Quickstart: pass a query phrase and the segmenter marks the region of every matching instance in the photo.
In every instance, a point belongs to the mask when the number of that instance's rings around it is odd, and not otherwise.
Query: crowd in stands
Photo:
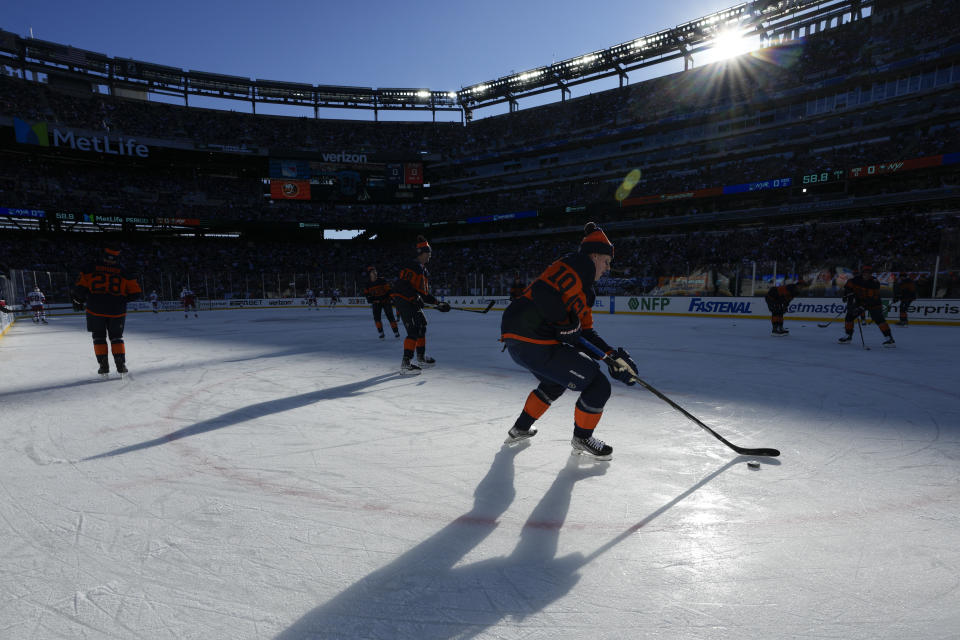
[[[942,268],[955,269],[960,265],[960,215],[904,215],[839,223],[802,224],[775,228],[743,229],[686,234],[613,237],[616,247],[613,275],[622,280],[624,293],[642,293],[642,283],[661,277],[683,275],[709,268],[731,275],[776,262],[789,274],[833,264],[854,268],[869,263],[879,270],[932,271],[939,254]],[[142,233],[126,235],[121,242],[125,263],[149,288],[161,283],[204,282],[217,284],[210,295],[243,295],[243,287],[288,280],[296,274],[313,274],[314,282],[334,279],[348,296],[362,286],[362,270],[376,264],[383,275],[397,274],[401,265],[414,256],[413,242],[384,242],[324,241],[157,237]],[[482,277],[487,293],[500,294],[517,273],[527,282],[538,275],[551,261],[575,249],[579,238],[570,235],[463,242],[434,241],[434,255],[428,267],[437,288],[460,296],[478,290]],[[105,241],[98,234],[9,232],[0,241],[0,263],[8,269],[71,274],[101,249]]]
[[[806,203],[810,197],[789,189],[616,208],[615,192],[629,169],[644,169],[630,196],[678,193],[843,168],[960,151],[960,62],[945,60],[955,78],[930,92],[875,96],[877,83],[926,83],[929,74],[942,74],[918,54],[943,51],[960,40],[951,20],[960,10],[960,0],[919,3],[886,18],[859,21],[742,59],[738,65],[714,65],[540,107],[459,123],[370,122],[267,116],[132,100],[96,93],[80,96],[0,73],[0,115],[200,148],[220,145],[249,150],[330,151],[424,155],[430,198],[399,204],[273,201],[265,197],[265,156],[259,166],[223,153],[224,162],[110,165],[27,152],[21,145],[0,151],[0,206],[80,213],[256,222],[293,220],[354,229],[389,223],[437,222],[536,209],[555,212],[535,222],[552,227],[582,223],[582,214],[556,214],[567,208],[603,204],[589,215],[601,223],[634,218],[658,218]],[[956,208],[948,197],[939,201],[903,205],[900,216],[882,211],[882,219],[749,230],[723,229],[671,235],[662,230],[617,239],[616,273],[641,291],[643,281],[705,267],[730,271],[745,264],[787,261],[796,266],[842,260],[872,263],[894,269],[930,270],[943,237],[957,232]],[[370,263],[391,274],[408,254],[407,246],[380,242],[285,242],[261,239],[181,239],[127,234],[127,263],[148,281],[160,273],[177,282],[192,274],[338,273],[339,282],[349,283]],[[448,290],[476,289],[478,275],[501,284],[518,272],[529,279],[566,248],[554,238],[439,243],[430,269]],[[102,243],[94,234],[7,234],[0,241],[0,261],[10,268],[71,272]],[[824,199],[947,189],[960,185],[960,165],[897,174],[881,180],[851,180]],[[871,90],[870,108],[851,108],[837,96]],[[810,102],[828,96],[832,106],[811,115]],[[881,65],[913,58],[891,76]],[[215,294],[237,289],[219,278]],[[522,224],[503,223],[501,229],[523,229]]]
[[[620,180],[631,168],[643,167],[643,175],[631,195],[653,195],[795,176],[812,171],[960,151],[960,90],[956,87],[919,99],[888,100],[865,109],[829,111],[811,118],[806,106],[819,81],[841,77],[836,90],[868,88],[879,64],[941,48],[959,38],[943,21],[960,7],[958,0],[926,4],[894,17],[856,21],[741,60],[735,65],[712,65],[574,99],[474,121],[464,127],[456,123],[367,122],[268,116],[137,101],[93,93],[83,96],[58,92],[38,83],[0,75],[0,114],[143,138],[177,141],[200,147],[211,145],[268,149],[429,154],[443,159],[428,167],[429,201],[398,204],[312,202],[272,203],[263,197],[263,175],[224,176],[230,171],[215,168],[150,170],[63,166],[47,160],[24,161],[21,154],[0,158],[0,206],[245,221],[309,221],[356,227],[355,222],[434,222],[526,210],[611,203]],[[544,158],[544,166],[508,170],[504,166],[527,157]],[[716,200],[689,206],[684,213],[730,207]],[[641,215],[674,215],[676,207],[641,211]],[[621,152],[619,144],[637,140],[638,148]],[[774,121],[762,121],[762,114],[770,112]]]

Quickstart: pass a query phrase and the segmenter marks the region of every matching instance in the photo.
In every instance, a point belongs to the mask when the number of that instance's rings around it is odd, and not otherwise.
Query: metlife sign
[[[50,130],[46,122],[30,123],[18,118],[14,118],[15,139],[19,143],[44,147],[67,148],[78,151],[108,155],[148,158],[151,151],[147,145],[138,142],[133,138],[125,138],[121,136],[111,137],[105,134],[90,136],[79,135],[73,130],[54,127]]]

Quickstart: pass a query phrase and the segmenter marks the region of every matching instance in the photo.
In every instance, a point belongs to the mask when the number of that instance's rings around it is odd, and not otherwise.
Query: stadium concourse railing
[[[795,282],[802,278],[812,284],[804,295],[811,297],[838,297],[846,280],[858,272],[861,265],[847,261],[804,266],[790,263],[745,261],[737,263],[671,270],[670,275],[647,275],[643,266],[624,265],[596,283],[599,295],[745,297],[762,296],[773,286]],[[184,286],[190,289],[202,300],[261,299],[302,299],[309,288],[319,298],[327,297],[335,288],[342,297],[362,298],[366,281],[361,275],[348,272],[249,273],[231,272],[168,272],[134,273],[147,299],[154,290],[162,301],[177,301]],[[446,296],[506,297],[517,280],[526,285],[538,276],[540,271],[519,269],[494,273],[432,271],[430,278],[434,294]],[[44,293],[48,304],[70,304],[70,293],[77,274],[57,271],[20,269],[0,276],[0,298],[5,298],[8,307],[25,309],[26,294],[36,286]],[[917,282],[918,296],[924,298],[960,298],[960,270],[945,269],[938,256],[928,268],[905,268],[894,270],[887,265],[873,265],[884,297],[892,297],[898,274],[906,272]],[[393,273],[382,273],[387,280],[393,279]]]

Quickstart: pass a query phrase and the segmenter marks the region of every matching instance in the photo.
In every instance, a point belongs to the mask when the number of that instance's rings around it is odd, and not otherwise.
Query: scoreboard
[[[805,185],[813,185],[843,181],[846,177],[846,169],[827,169],[820,171],[804,175],[800,179],[800,184]]]
[[[270,197],[276,200],[305,200],[341,203],[399,203],[420,201],[423,197],[424,179],[423,163],[418,160],[412,161],[377,161],[374,157],[363,154],[321,154],[318,159],[271,158],[269,164]]]

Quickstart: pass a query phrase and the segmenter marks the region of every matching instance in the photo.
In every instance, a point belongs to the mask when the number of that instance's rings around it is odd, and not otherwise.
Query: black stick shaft
[[[865,342],[862,329],[862,322],[859,316],[858,315],[857,322],[860,336],[863,349],[868,349],[868,348],[865,344]]]
[[[479,313],[483,314],[488,312],[493,306],[495,302],[494,300],[490,300],[487,306],[483,310],[478,309],[474,309],[462,307],[451,306],[450,309],[460,311]],[[424,305],[430,308],[436,309],[438,307],[435,305]]]
[[[769,457],[775,457],[780,455],[779,450],[771,448],[746,448],[733,444],[651,385],[634,374],[631,379],[636,382],[681,413],[686,417],[705,430],[727,446],[739,454]],[[590,351],[609,363],[608,356],[593,344],[581,337],[581,343]]]

